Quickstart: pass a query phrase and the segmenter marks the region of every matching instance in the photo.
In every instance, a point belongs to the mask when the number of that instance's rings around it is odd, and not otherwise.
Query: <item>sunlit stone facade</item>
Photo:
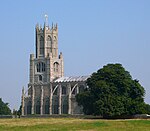
[[[28,87],[27,91],[25,91],[23,87],[22,92],[22,115],[37,114],[43,115],[46,114],[52,115],[53,114],[83,114],[82,109],[82,107],[78,106],[78,105],[75,98],[76,94],[77,94],[83,91],[86,86],[86,81],[89,76],[69,77],[64,77],[64,62],[62,53],[61,52],[58,56],[58,29],[57,24],[52,26],[51,28],[45,23],[43,28],[37,24],[35,29],[36,31],[36,54],[30,54],[30,75]]]

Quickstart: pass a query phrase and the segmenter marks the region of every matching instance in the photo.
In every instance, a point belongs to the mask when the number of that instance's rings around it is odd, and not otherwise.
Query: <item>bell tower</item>
[[[58,31],[57,24],[55,25],[53,25],[53,23],[51,29],[48,25],[47,26],[45,22],[44,24],[44,28],[43,28],[37,24],[36,27],[36,58],[40,58],[49,56],[50,54],[54,57],[58,57]]]
[[[59,56],[58,53],[58,29],[57,24],[52,25],[51,29],[50,26],[48,24],[48,17],[49,16],[45,15],[46,20],[45,20],[43,29],[39,24],[37,24],[35,29],[36,37],[36,42],[35,40],[36,46],[36,52],[35,59],[33,54],[30,55],[30,83],[35,83],[42,82],[46,83],[51,82],[55,79],[63,76],[64,74],[63,56],[61,52]]]

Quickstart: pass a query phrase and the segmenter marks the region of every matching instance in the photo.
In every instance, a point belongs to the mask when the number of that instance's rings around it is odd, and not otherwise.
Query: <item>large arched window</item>
[[[40,101],[38,100],[35,105],[37,106],[35,106],[36,108],[36,114],[40,114]]]
[[[49,55],[52,51],[52,39],[50,35],[48,35],[47,38],[47,51],[48,57]]]
[[[59,70],[59,66],[58,62],[56,62],[53,64],[54,70],[54,72],[58,72]]]
[[[45,104],[45,114],[49,114],[49,99],[46,99]]]
[[[30,100],[27,104],[27,114],[31,114],[31,112],[32,104]]]
[[[66,87],[64,86],[62,86],[62,95],[66,95],[67,91]]]
[[[41,62],[39,62],[38,64],[37,62],[37,66],[36,69],[37,67],[37,72],[45,72],[45,63]]]
[[[45,72],[45,63],[42,62],[41,65],[42,65],[41,68],[42,72]]]
[[[40,40],[40,55],[44,55],[44,39],[41,35]]]

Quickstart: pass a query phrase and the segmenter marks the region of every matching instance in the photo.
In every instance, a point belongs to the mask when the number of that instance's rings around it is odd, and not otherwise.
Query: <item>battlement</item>
[[[37,22],[36,26],[36,30],[37,32],[41,32],[41,33],[45,31],[45,30],[51,33],[55,33],[56,32],[57,33],[58,32],[58,28],[57,23],[55,24],[53,24],[53,22],[51,27],[48,25],[45,24],[45,22],[43,28],[41,24],[40,26]]]

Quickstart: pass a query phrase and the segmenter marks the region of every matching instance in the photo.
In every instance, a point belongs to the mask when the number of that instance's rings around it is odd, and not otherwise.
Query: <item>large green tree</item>
[[[11,111],[9,107],[8,108],[8,103],[4,103],[2,100],[2,98],[0,98],[0,115],[10,115],[11,113]]]
[[[105,117],[110,117],[128,115],[132,115],[136,114],[147,113],[145,109],[149,107],[144,102],[144,98],[145,92],[144,88],[141,86],[138,80],[133,80],[129,72],[124,69],[121,64],[109,64],[100,69],[95,73],[92,74],[92,75],[87,81],[88,88],[82,93],[78,94],[76,97],[78,104],[83,106],[83,110],[85,114],[96,115],[101,115]]]

